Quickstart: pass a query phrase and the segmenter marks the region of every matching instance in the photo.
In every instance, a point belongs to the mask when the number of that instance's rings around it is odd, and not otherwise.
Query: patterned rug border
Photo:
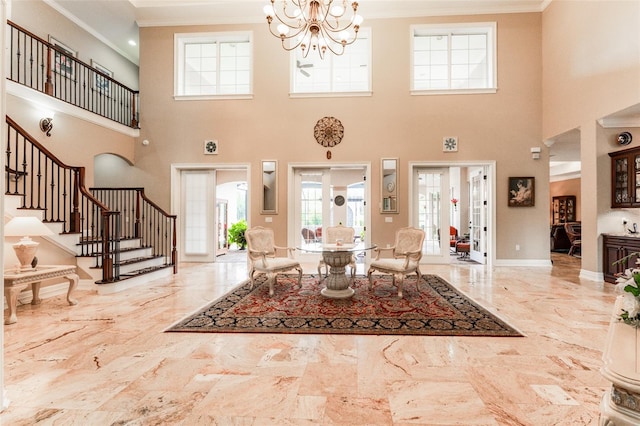
[[[234,327],[227,324],[225,329],[203,326],[201,322],[194,325],[187,325],[201,316],[212,317],[205,314],[211,311],[218,311],[223,314],[245,298],[260,291],[262,286],[266,292],[266,279],[263,275],[256,278],[254,289],[249,290],[249,280],[243,281],[215,300],[204,304],[199,308],[166,328],[163,332],[220,333],[262,333],[285,334],[319,334],[380,335],[437,336],[479,337],[526,337],[526,335],[495,313],[489,310],[441,277],[435,274],[426,274],[422,276],[423,283],[438,292],[429,282],[429,279],[437,279],[449,291],[454,293],[466,303],[490,320],[487,328],[470,330],[463,327],[443,329],[419,327],[421,321],[425,323],[449,321],[456,323],[461,321],[433,319],[401,319],[391,328],[371,328],[376,321],[366,318],[356,319],[336,317],[329,321],[329,327],[300,328],[300,320],[308,326],[315,318],[298,319],[255,317],[249,317],[239,320],[243,327]],[[282,279],[297,280],[297,275],[279,275],[276,291]],[[415,281],[405,280],[405,299],[407,296],[407,287],[416,286]],[[315,279],[316,274],[303,274],[303,280]],[[355,279],[366,280],[366,276],[359,275]],[[445,299],[444,295],[437,293],[441,298]],[[394,290],[394,297],[398,297]],[[226,301],[231,298],[233,302]]]

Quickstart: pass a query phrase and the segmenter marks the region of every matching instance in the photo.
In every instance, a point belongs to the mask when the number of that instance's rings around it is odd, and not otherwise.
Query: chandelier
[[[271,4],[267,4],[264,8],[270,32],[275,36],[281,39],[283,48],[288,51],[301,47],[303,57],[306,58],[311,50],[317,51],[322,59],[327,49],[336,55],[342,55],[346,46],[356,41],[363,18],[357,14],[358,2],[343,0],[270,0]],[[352,10],[351,18],[347,20],[348,2]],[[272,24],[275,18],[276,31],[274,31]]]

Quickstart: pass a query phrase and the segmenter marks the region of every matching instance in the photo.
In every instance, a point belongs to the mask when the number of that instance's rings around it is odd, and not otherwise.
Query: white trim
[[[496,246],[497,236],[496,225],[497,221],[496,216],[496,161],[461,161],[457,162],[453,161],[410,161],[408,164],[408,174],[412,177],[416,168],[433,167],[479,167],[488,168],[487,175],[489,180],[487,183],[487,203],[488,201],[487,224],[489,230],[487,234],[488,239],[487,244],[486,266],[490,269],[495,266],[496,258]],[[413,210],[410,206],[408,214],[409,224],[413,224],[415,219]],[[413,194],[413,179],[409,178],[408,183],[408,194]]]
[[[290,98],[327,98],[350,97],[369,97],[373,96],[373,91],[363,91],[361,92],[336,92],[302,93],[296,93],[290,92],[289,95]]]
[[[604,282],[604,273],[602,272],[589,271],[584,269],[580,269],[579,278],[582,279],[599,282]]]
[[[128,136],[136,138],[140,136],[140,129],[135,129],[121,124],[78,107],[44,94],[28,87],[11,81],[6,81],[6,93],[25,100],[44,110],[53,110],[92,123]]]
[[[175,163],[170,165],[170,208],[171,214],[177,215],[176,224],[176,229],[181,229],[181,221],[180,212],[182,192],[181,181],[181,175],[182,171],[195,170],[199,171],[208,170],[244,170],[246,174],[247,186],[247,223],[250,228],[251,224],[251,163]],[[182,247],[181,233],[178,233],[177,247]]]
[[[174,33],[174,85],[173,92],[175,100],[231,99],[253,99],[253,78],[254,72],[253,49],[254,43],[253,31],[248,30],[246,31],[227,31],[195,33]],[[195,43],[215,43],[217,52],[220,53],[220,42],[247,42],[249,46],[249,93],[242,93],[195,95],[184,95],[185,90],[183,81],[185,70],[185,45],[190,42]],[[220,69],[218,68],[216,74],[216,91],[219,91],[220,81]],[[220,54],[216,55],[216,61],[220,62]]]
[[[174,101],[207,101],[212,100],[216,101],[221,100],[251,100],[254,98],[253,94],[231,95],[174,95]]]
[[[486,22],[470,22],[427,24],[418,24],[410,25],[409,32],[410,30],[410,64],[409,68],[410,74],[410,91],[412,95],[421,95],[430,92],[434,94],[460,94],[493,93],[497,92],[498,72],[498,62],[497,58],[498,54],[498,46],[497,21],[488,21]],[[445,32],[449,35],[466,35],[472,33],[481,33],[487,35],[487,54],[489,57],[487,63],[487,71],[488,87],[475,89],[438,89],[434,90],[424,89],[415,89],[414,85],[415,79],[414,75],[415,39],[417,32],[421,35],[439,35]],[[447,66],[450,73],[451,70],[451,56],[447,60]],[[450,45],[447,52],[451,51]],[[451,77],[449,74],[449,81]]]
[[[323,162],[311,162],[307,163],[301,162],[287,163],[287,214],[289,219],[287,221],[287,237],[288,235],[287,245],[291,247],[295,247],[295,236],[297,235],[296,224],[294,219],[295,213],[295,171],[302,168],[313,169],[329,169],[345,167],[359,168],[361,167],[365,169],[364,197],[367,204],[365,211],[365,225],[366,230],[365,237],[365,241],[370,241],[371,235],[371,220],[372,216],[371,193],[371,171],[372,167],[370,161],[356,161],[352,162],[329,163]]]

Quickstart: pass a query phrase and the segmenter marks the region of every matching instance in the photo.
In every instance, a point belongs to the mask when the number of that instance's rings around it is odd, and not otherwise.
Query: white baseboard
[[[493,265],[498,267],[503,266],[508,266],[512,267],[519,266],[525,266],[529,267],[533,266],[538,267],[552,267],[551,259],[496,259]]]
[[[604,282],[604,276],[603,272],[597,272],[581,269],[579,274],[579,278],[599,282]]]

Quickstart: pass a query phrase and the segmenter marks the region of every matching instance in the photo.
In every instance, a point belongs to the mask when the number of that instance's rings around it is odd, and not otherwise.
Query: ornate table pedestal
[[[39,292],[42,281],[63,277],[69,281],[69,288],[67,294],[67,300],[70,305],[75,305],[79,302],[71,297],[71,294],[78,284],[79,277],[76,273],[76,267],[71,265],[43,265],[31,270],[16,272],[13,270],[8,270],[4,271],[4,281],[5,297],[7,301],[9,314],[8,318],[5,320],[5,324],[12,324],[17,322],[16,308],[18,295],[23,290],[31,284],[33,297],[31,304],[36,305],[41,303]]]
[[[346,266],[350,263],[353,253],[350,251],[323,251],[322,255],[325,262],[329,267],[329,275],[325,281],[326,287],[321,290],[321,294],[326,297],[339,299],[344,298],[350,298],[356,292],[350,287],[351,279],[346,274]]]
[[[617,320],[617,316],[621,306],[622,296],[618,296],[614,309],[614,314],[611,321],[603,354],[603,366],[601,370],[603,377],[612,382],[611,388],[605,392],[600,405],[601,412],[599,426],[636,426],[640,424],[640,329]]]

